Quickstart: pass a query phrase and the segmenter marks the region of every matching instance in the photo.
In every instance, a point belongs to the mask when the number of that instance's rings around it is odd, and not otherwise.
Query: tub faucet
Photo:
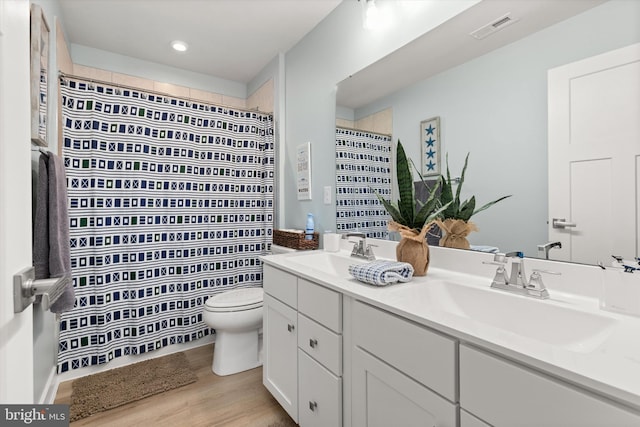
[[[373,252],[372,245],[366,244],[366,234],[362,232],[353,231],[342,234],[342,239],[347,239],[350,237],[357,237],[361,240],[354,242],[354,246],[350,256],[362,258],[369,260],[375,260],[375,256]]]
[[[555,241],[557,242],[549,242],[545,244],[539,245],[537,247],[539,255],[544,255],[544,259],[549,259],[549,253],[550,249],[555,248],[561,249],[562,245],[560,241]]]

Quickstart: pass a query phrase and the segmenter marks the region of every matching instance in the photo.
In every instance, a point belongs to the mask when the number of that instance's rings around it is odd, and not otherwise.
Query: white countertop
[[[595,313],[615,321],[615,326],[606,331],[593,346],[581,345],[573,348],[523,336],[465,316],[456,315],[455,311],[444,307],[455,302],[439,291],[443,283],[450,282],[473,288],[479,292],[498,293],[515,298],[528,298],[521,296],[507,294],[489,287],[493,274],[482,275],[463,273],[449,269],[438,268],[438,264],[445,266],[451,262],[434,262],[433,258],[426,276],[413,278],[411,282],[380,287],[368,285],[351,278],[348,273],[338,278],[335,274],[305,266],[294,259],[299,256],[323,251],[308,251],[261,257],[265,263],[318,283],[354,298],[452,336],[464,343],[469,343],[561,378],[640,411],[640,318],[599,310],[599,300],[591,296],[577,295],[548,287],[551,294],[550,300],[532,302],[589,313]],[[544,322],[548,320],[533,318],[525,312],[518,316],[508,312],[504,319],[504,323],[519,322],[528,322],[525,326],[535,329],[537,321]],[[343,246],[340,256],[350,256]],[[486,259],[486,254],[474,255],[478,259]],[[563,281],[570,281],[571,277],[565,274]],[[563,324],[557,324],[553,328],[563,328]],[[385,258],[392,258],[387,251]],[[572,331],[561,330],[569,335]]]

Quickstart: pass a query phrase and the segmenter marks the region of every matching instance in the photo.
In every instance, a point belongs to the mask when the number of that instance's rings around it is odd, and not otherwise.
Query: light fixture
[[[363,7],[363,27],[368,30],[377,30],[386,27],[388,24],[388,17],[383,14],[377,6],[374,0],[361,0]]]
[[[170,44],[173,49],[178,52],[185,52],[188,48],[188,44],[182,41],[176,40],[174,41],[172,41],[171,44]]]

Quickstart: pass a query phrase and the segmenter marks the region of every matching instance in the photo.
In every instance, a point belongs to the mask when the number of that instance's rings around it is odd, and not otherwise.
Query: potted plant
[[[401,239],[396,249],[396,257],[398,261],[410,263],[414,268],[414,275],[419,276],[425,275],[429,264],[429,252],[425,237],[427,232],[441,213],[450,205],[446,203],[442,204],[437,195],[441,182],[439,182],[430,190],[428,199],[424,203],[416,198],[415,194],[413,178],[405,152],[400,141],[398,139],[396,158],[396,175],[399,194],[399,199],[395,202],[384,199],[377,192],[376,195],[392,218],[388,225],[389,231],[399,231]]]
[[[448,155],[446,162],[447,165],[446,176],[442,175],[440,177],[441,192],[438,205],[446,207],[441,213],[440,217],[435,221],[444,233],[440,241],[440,246],[465,249],[469,249],[470,245],[466,237],[473,231],[478,231],[477,226],[469,220],[472,216],[511,196],[511,195],[501,197],[476,209],[476,201],[474,196],[464,201],[460,200],[461,189],[464,182],[468,162],[469,152],[466,157],[455,195],[453,191],[453,185],[449,170],[448,159]]]

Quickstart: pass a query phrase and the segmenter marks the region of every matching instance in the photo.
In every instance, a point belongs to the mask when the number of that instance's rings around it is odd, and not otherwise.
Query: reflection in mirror
[[[391,136],[361,130],[337,127],[336,132],[336,228],[338,233],[345,233],[351,231],[359,231],[365,233],[367,237],[384,239],[388,238],[387,223],[389,216],[375,193],[386,199],[391,198]]]
[[[403,69],[412,71],[420,67],[426,57],[454,65],[415,80],[408,86],[363,103],[353,103],[341,97],[341,88],[348,86],[351,93],[358,87],[359,72],[338,86],[338,117],[357,123],[382,111],[392,111],[392,141],[401,140],[408,156],[418,163],[421,157],[419,139],[419,123],[429,117],[440,116],[442,128],[442,153],[448,153],[451,170],[461,170],[466,153],[470,153],[468,170],[462,197],[475,194],[478,203],[483,204],[502,194],[514,194],[511,198],[477,215],[476,222],[480,230],[468,236],[472,245],[498,247],[502,252],[521,250],[528,258],[548,255],[550,259],[572,260],[568,243],[582,232],[567,226],[563,231],[563,244],[538,253],[538,246],[550,242],[551,217],[565,218],[566,222],[572,223],[572,212],[553,213],[549,212],[548,154],[548,70],[640,42],[640,5],[636,2],[612,0],[604,3],[596,2],[529,31],[521,31],[525,19],[485,39],[464,45],[466,53],[478,49],[479,55],[470,54],[467,62],[458,63],[449,59],[458,52],[450,50],[439,56],[417,55],[415,47],[397,63],[394,73],[382,77],[378,85],[384,88],[397,77],[403,78]],[[638,211],[636,207],[631,214],[632,222],[616,225],[632,235],[637,235]],[[553,15],[562,2],[544,2],[542,14]],[[427,45],[433,47],[444,44],[441,31],[437,40],[431,40]],[[601,256],[589,256],[577,261],[595,264]],[[367,81],[360,93],[371,93],[371,81]],[[361,72],[367,76],[373,75],[374,64]],[[478,7],[494,6],[501,2],[481,2]],[[503,41],[515,32],[520,32],[508,44]],[[591,195],[595,204],[602,198],[600,193]],[[625,254],[619,254],[631,259],[638,253]],[[613,224],[622,217],[611,217]],[[604,252],[615,251],[614,245]],[[536,2],[507,2],[523,4]],[[458,31],[474,30],[464,27]],[[638,194],[634,185],[632,194]]]

